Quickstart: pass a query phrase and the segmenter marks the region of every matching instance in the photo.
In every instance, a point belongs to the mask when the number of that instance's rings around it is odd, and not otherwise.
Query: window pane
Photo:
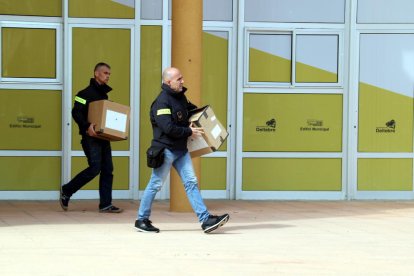
[[[90,80],[93,76],[93,68],[99,62],[107,62],[111,67],[111,76],[108,85],[114,89],[108,95],[110,100],[128,106],[130,105],[130,67],[131,57],[130,53],[131,49],[131,33],[130,29],[109,29],[81,28],[72,28],[72,35],[72,104],[76,94],[81,90],[88,86]],[[81,150],[79,131],[76,123],[72,120],[72,146],[74,150]],[[129,150],[129,139],[124,141],[120,141],[112,143],[112,150]]]
[[[248,152],[342,152],[342,95],[334,94],[270,94],[244,93],[243,126],[243,151]]]
[[[131,19],[135,18],[135,0],[86,0],[69,0],[69,17],[94,18],[120,18]]]
[[[11,15],[18,15],[41,16],[49,16],[58,17],[62,16],[62,0],[32,0],[28,1],[14,0],[0,0],[0,14]]]
[[[301,83],[338,83],[338,35],[297,35],[296,40],[296,82]]]
[[[162,19],[163,7],[163,1],[161,0],[141,0],[141,19],[146,19],[153,20]]]
[[[139,190],[145,189],[151,174],[151,170],[146,165],[146,151],[150,144],[152,137],[152,129],[149,117],[150,107],[152,103],[161,90],[162,58],[162,26],[141,26],[141,45],[140,49],[141,53],[140,66],[140,119],[139,127],[140,133],[139,142],[140,140],[139,156],[140,160],[139,165],[139,179]]]
[[[413,191],[413,159],[358,159],[358,191]]]
[[[54,29],[11,28],[2,28],[2,77],[19,78],[56,78],[56,30]]]
[[[203,0],[203,20],[208,21],[232,21],[233,16],[232,13],[233,6],[233,1],[231,0]]]
[[[226,158],[201,158],[201,172],[202,170],[200,181],[200,190],[226,190],[226,185],[227,181],[226,174]]]
[[[223,126],[227,126],[228,80],[228,32],[205,32],[203,34],[203,71],[201,101],[202,105],[210,105],[213,109],[217,117]],[[227,141],[218,149],[221,151],[226,151],[227,147]]]
[[[282,82],[287,83],[291,82],[291,34],[250,34],[249,59],[249,82]]]
[[[387,0],[358,0],[358,4],[357,21],[359,23],[414,23],[414,2],[411,0],[395,0],[391,1]]]
[[[1,177],[0,186],[0,191],[57,191],[60,189],[61,177],[61,157],[0,157],[0,173]]]
[[[61,91],[41,90],[0,90],[0,132],[4,138],[0,140],[0,150],[61,150],[61,134],[62,124]]]
[[[344,23],[345,5],[345,0],[264,0],[245,0],[245,21],[250,22],[287,22],[320,23]]]
[[[327,159],[293,158],[243,158],[243,164],[242,191],[341,191],[342,185],[342,160],[338,158]]]
[[[204,0],[203,3],[203,20],[208,21],[232,21],[233,19],[233,1],[231,0]],[[169,19],[173,18],[172,17],[172,4],[171,0],[169,0]]]
[[[360,47],[359,106],[358,151],[363,152],[413,152],[413,92],[414,70],[414,34],[361,34],[360,39]]]

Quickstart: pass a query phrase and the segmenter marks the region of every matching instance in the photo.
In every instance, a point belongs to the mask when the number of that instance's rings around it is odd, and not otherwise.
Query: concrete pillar
[[[184,86],[188,88],[186,95],[190,101],[200,107],[201,101],[201,89],[202,67],[202,30],[203,0],[172,0],[172,66],[178,68],[181,72],[184,78]],[[171,174],[170,201],[170,210],[177,212],[190,212],[192,209],[188,201],[180,178],[173,168]],[[200,180],[200,158],[194,158],[193,163],[198,179]]]

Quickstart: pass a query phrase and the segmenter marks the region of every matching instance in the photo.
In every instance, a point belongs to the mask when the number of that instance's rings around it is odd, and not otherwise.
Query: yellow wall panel
[[[277,56],[252,48],[249,48],[249,82],[282,82],[287,83],[291,82],[291,60],[290,60]]]
[[[340,152],[342,149],[342,95],[314,94],[244,94],[243,143],[243,151],[303,151]]]
[[[201,177],[199,181],[201,190],[226,190],[226,182],[227,184],[226,175],[226,158],[201,158]]]
[[[96,18],[120,18],[131,19],[135,18],[135,11],[134,7],[133,7],[110,0],[69,0],[69,17]]]
[[[338,81],[338,75],[334,73],[314,67],[303,63],[297,62],[296,63],[296,82],[301,83],[337,83]]]
[[[141,73],[140,78],[140,125],[140,138],[139,159],[140,157],[139,168],[139,189],[145,189],[151,173],[151,169],[146,166],[146,151],[150,144],[152,137],[152,131],[149,114],[151,104],[154,100],[161,90],[162,58],[162,28],[159,26],[141,26],[141,52],[140,69]]]
[[[203,66],[202,70],[203,72],[202,85],[201,102],[203,106],[209,104],[213,109],[215,114],[222,124],[223,126],[227,127],[227,109],[228,87],[228,40],[224,38],[204,32],[203,35]],[[227,151],[227,141],[218,149],[221,151]]]
[[[111,76],[108,85],[114,89],[108,94],[110,100],[126,105],[130,106],[130,51],[131,33],[129,29],[103,29],[81,28],[73,28],[72,33],[73,37],[72,60],[72,92],[73,104],[75,95],[89,85],[90,78],[94,77],[93,72],[94,66],[99,62],[107,62],[111,67]],[[82,150],[80,143],[79,128],[72,119],[72,148],[75,150]],[[130,139],[111,143],[113,150],[129,150]]]
[[[0,191],[56,191],[60,189],[61,177],[61,157],[0,157],[0,173],[1,177],[0,186]]]
[[[113,190],[129,190],[129,157],[112,157],[114,169],[113,173],[114,177],[113,182]],[[72,157],[72,169],[71,167],[72,173],[71,172],[72,178],[82,171],[88,167],[87,161],[87,157]],[[99,190],[99,175],[81,189],[85,190]]]
[[[285,158],[281,159],[273,158],[244,158],[243,163],[242,190],[247,191],[341,191],[342,171],[341,159],[305,159]]]
[[[3,139],[0,139],[0,149],[5,150],[61,150],[61,137],[62,125],[61,118],[62,114],[61,101],[61,91],[25,90],[0,90],[0,129]]]
[[[48,16],[58,17],[62,17],[62,0],[4,0],[0,0],[0,14],[11,15]]]
[[[359,106],[358,151],[363,152],[412,152],[413,148],[413,98],[399,94],[377,87],[362,83],[360,83],[359,90]]]
[[[412,191],[413,187],[413,159],[358,159],[358,191]]]
[[[11,28],[2,28],[2,77],[19,78],[56,78],[56,30],[54,29]]]

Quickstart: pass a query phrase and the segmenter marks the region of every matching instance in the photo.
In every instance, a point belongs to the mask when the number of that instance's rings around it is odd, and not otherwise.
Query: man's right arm
[[[75,121],[78,125],[80,129],[80,132],[86,134],[87,131],[90,125],[85,114],[87,114],[87,100],[83,97],[78,94],[75,98],[74,106],[72,110],[72,116]]]

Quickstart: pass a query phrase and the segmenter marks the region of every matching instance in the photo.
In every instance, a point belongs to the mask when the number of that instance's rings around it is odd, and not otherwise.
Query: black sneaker
[[[135,227],[138,231],[143,232],[149,232],[158,233],[159,231],[159,229],[153,226],[151,221],[148,219],[144,219],[142,220],[136,220],[135,223]]]
[[[226,214],[219,216],[209,215],[209,218],[201,224],[203,225],[201,226],[204,231],[204,233],[209,233],[217,229],[225,224],[226,224],[229,219],[229,215],[227,214]]]
[[[123,212],[123,209],[116,207],[112,205],[110,205],[107,207],[99,209],[99,212],[102,213],[119,213]]]
[[[63,192],[61,189],[59,201],[62,209],[65,211],[69,210],[68,209],[68,205],[70,198],[71,197],[66,196]]]

